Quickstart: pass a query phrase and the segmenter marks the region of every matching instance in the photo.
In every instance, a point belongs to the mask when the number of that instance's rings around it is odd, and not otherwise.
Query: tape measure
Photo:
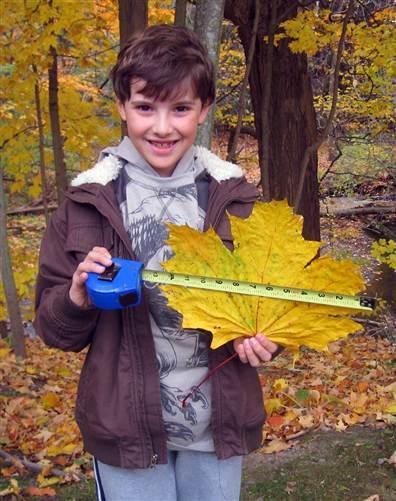
[[[88,292],[94,304],[102,309],[115,309],[140,304],[142,282],[147,282],[179,286],[223,292],[232,293],[317,304],[362,310],[371,311],[375,308],[375,299],[363,296],[355,296],[336,293],[299,288],[234,280],[221,278],[174,273],[144,269],[142,262],[113,258],[113,265],[105,270],[103,274],[90,273],[86,284]]]
[[[374,310],[375,304],[375,299],[361,296],[354,296],[299,288],[279,286],[267,284],[215,278],[203,276],[189,275],[148,270],[144,269],[142,272],[142,278],[144,281],[209,290],[270,298],[311,303],[370,311]]]

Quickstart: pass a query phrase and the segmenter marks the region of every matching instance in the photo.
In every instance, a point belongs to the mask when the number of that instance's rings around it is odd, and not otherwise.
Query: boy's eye
[[[138,109],[139,111],[146,112],[151,110],[151,106],[149,105],[139,105],[135,108]]]
[[[177,112],[181,113],[185,112],[189,110],[189,107],[184,105],[180,105],[182,106],[177,106],[176,109]]]

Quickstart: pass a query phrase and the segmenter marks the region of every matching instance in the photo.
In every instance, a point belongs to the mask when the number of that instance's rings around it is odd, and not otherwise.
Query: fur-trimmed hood
[[[105,185],[117,178],[124,164],[116,154],[109,154],[99,160],[92,168],[85,171],[76,176],[71,183],[72,186],[79,186],[88,183],[96,183]],[[209,175],[219,182],[233,178],[238,178],[243,176],[243,172],[241,168],[235,164],[223,160],[205,148],[200,146],[194,146],[194,158],[196,162],[200,162]]]

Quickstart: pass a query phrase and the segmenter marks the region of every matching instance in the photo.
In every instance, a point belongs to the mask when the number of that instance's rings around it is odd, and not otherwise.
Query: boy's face
[[[161,101],[146,97],[140,91],[144,88],[145,82],[141,80],[132,82],[130,99],[124,103],[116,102],[122,119],[126,121],[129,138],[142,156],[160,176],[171,176],[178,162],[195,141],[198,125],[204,121],[207,115],[209,106],[202,104],[200,98],[196,97],[190,85],[183,85],[184,90]]]

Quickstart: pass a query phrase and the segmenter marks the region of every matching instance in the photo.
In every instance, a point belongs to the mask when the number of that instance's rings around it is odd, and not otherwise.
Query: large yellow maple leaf
[[[169,236],[168,243],[176,255],[163,264],[166,271],[178,273],[222,278],[354,295],[365,288],[358,266],[347,260],[338,261],[328,256],[315,258],[322,243],[306,240],[301,236],[303,220],[301,216],[295,215],[285,201],[273,201],[269,203],[257,202],[249,218],[245,219],[230,216],[231,231],[234,239],[234,251],[230,253],[212,228],[203,233],[185,226],[169,225]],[[169,306],[183,315],[183,328],[197,328],[209,331],[213,334],[211,347],[216,348],[240,336],[252,336],[262,332],[272,341],[288,348],[297,356],[301,345],[326,352],[328,343],[359,330],[361,326],[346,316],[352,309],[260,297],[167,285],[161,285],[162,289],[167,297]]]

